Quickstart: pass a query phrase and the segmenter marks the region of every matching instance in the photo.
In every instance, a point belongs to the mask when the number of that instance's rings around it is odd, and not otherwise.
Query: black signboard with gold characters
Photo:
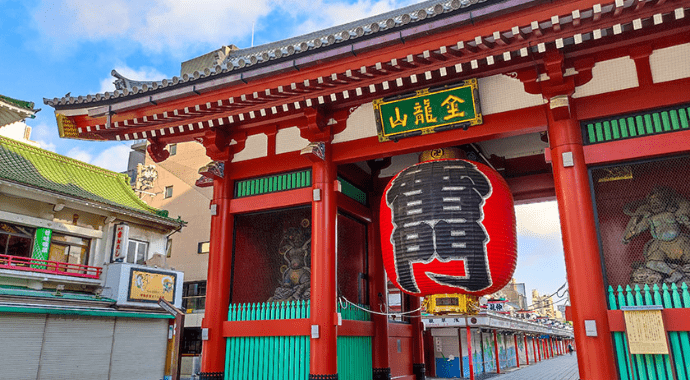
[[[419,90],[412,94],[374,100],[373,105],[375,111],[379,141],[395,141],[402,138],[432,133],[449,129],[462,128],[466,129],[471,126],[482,124],[483,120],[480,107],[476,79],[469,79],[455,85],[436,88],[428,88]]]

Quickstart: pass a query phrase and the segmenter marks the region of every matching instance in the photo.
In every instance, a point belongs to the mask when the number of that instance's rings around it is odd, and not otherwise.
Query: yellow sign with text
[[[667,339],[661,310],[625,310],[624,315],[629,348],[631,354],[669,354]]]
[[[131,280],[128,301],[158,302],[161,296],[167,301],[174,303],[174,293],[176,278],[176,273],[162,273],[143,270],[139,270],[132,268],[131,275]]]

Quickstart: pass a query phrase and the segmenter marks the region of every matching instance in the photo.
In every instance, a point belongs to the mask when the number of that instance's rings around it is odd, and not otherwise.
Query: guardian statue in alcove
[[[690,234],[690,202],[672,189],[664,186],[659,186],[652,189],[644,199],[628,204],[624,207],[624,213],[630,217],[623,236],[623,243],[627,243],[645,231],[650,231],[651,238],[645,243],[643,249],[644,262],[639,263],[631,275],[631,282],[639,284],[672,283],[690,282]]]
[[[299,227],[292,227],[284,231],[279,247],[279,253],[289,265],[283,265],[280,269],[282,274],[280,284],[275,290],[273,296],[269,298],[268,302],[279,302],[301,300],[309,300],[310,296],[310,283],[311,273],[310,269],[311,253],[310,221],[307,219],[303,219]]]

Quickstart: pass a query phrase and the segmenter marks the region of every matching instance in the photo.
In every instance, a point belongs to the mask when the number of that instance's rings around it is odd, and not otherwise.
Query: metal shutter
[[[115,325],[115,333],[114,337],[110,380],[158,380],[163,378],[167,349],[168,319],[118,318]]]
[[[43,339],[43,335],[46,318],[45,314],[4,313],[0,315],[0,365],[1,377],[9,379],[25,380],[32,380],[36,378],[38,370],[39,360]]]
[[[109,370],[113,333],[114,318],[107,318],[59,315],[49,315],[46,320],[44,341],[41,356],[38,380],[42,380],[107,379]]]

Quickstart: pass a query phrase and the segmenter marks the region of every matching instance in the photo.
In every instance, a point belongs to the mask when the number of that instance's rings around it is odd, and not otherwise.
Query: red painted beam
[[[343,320],[342,325],[338,327],[338,336],[374,336],[374,323],[367,321]]]
[[[466,131],[458,129],[409,138],[401,139],[397,142],[388,142],[380,143],[377,136],[333,145],[333,160],[339,163],[348,163],[397,155],[418,152],[428,149],[458,145],[490,139],[513,136],[530,133],[545,131],[547,122],[543,106],[537,106],[518,110],[484,116],[484,124],[470,128]]]
[[[262,336],[306,336],[310,335],[310,324],[309,319],[289,319],[285,320],[268,320],[246,321],[225,321],[223,325],[222,337],[239,337]]]
[[[646,109],[652,109],[690,102],[690,78],[683,79],[655,84],[643,87],[638,87],[597,95],[581,98],[577,98],[571,99],[577,111],[577,119],[582,120],[595,119],[615,115],[636,112]]]
[[[232,214],[239,214],[249,212],[253,212],[312,203],[312,187],[299,189],[279,192],[254,196],[233,199],[230,201],[229,212]]]
[[[679,308],[677,309],[661,309],[664,325],[666,331],[690,331],[690,309],[686,308]],[[608,310],[608,318],[611,331],[625,332],[625,327],[624,312],[621,310]]]
[[[345,195],[341,193],[337,193],[337,205],[339,210],[342,210],[368,223],[371,223],[373,219],[372,212],[371,210],[360,203]]]
[[[589,165],[608,163],[645,158],[646,159],[658,156],[683,153],[687,153],[690,148],[690,131],[686,130],[661,134],[596,144],[584,146],[585,162]]]
[[[225,174],[230,178],[237,179],[243,179],[268,175],[296,170],[306,169],[311,167],[311,162],[301,155],[299,151],[285,153],[278,155],[271,155],[264,157],[245,161],[233,162],[231,170],[227,170]]]
[[[552,172],[518,177],[506,178],[506,182],[507,182],[516,204],[538,201],[554,200],[556,196]]]

